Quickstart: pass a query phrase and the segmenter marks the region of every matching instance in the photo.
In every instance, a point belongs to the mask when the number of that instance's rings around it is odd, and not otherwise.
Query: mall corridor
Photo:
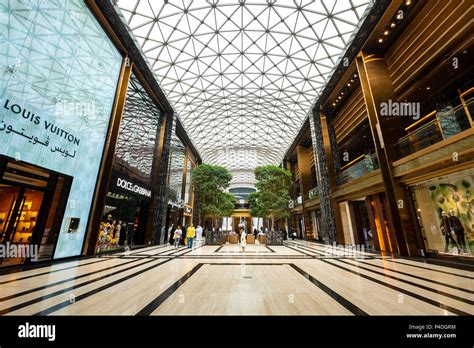
[[[60,263],[28,270],[2,274],[0,278],[0,315],[271,315],[473,315],[474,273],[449,263],[441,264],[364,252],[351,255],[351,251],[329,248],[324,245],[299,241],[289,241],[280,246],[249,245],[244,252],[238,245],[197,245],[191,250],[184,247],[178,250],[168,245],[154,246],[131,251]]]
[[[237,344],[240,348],[280,343],[292,348],[308,339],[311,347],[340,343],[350,347],[387,344],[451,347],[468,341],[471,348],[474,313],[474,41],[473,36],[474,0],[0,0],[0,348],[71,344],[91,348],[117,344],[135,348],[149,338],[153,345],[192,347]]]

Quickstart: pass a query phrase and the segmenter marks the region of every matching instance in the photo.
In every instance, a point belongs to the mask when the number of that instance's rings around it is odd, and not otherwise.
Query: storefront
[[[128,246],[131,247],[145,244],[147,224],[152,194],[152,189],[146,183],[140,182],[132,178],[126,173],[121,173],[115,168],[112,173],[101,225],[99,235],[97,246],[97,251],[112,250]]]
[[[318,208],[318,210],[313,210],[309,211],[310,220],[311,236],[313,240],[323,241],[324,240],[322,234],[320,234],[321,229],[320,226],[321,212]]]
[[[173,126],[170,150],[169,165],[167,183],[167,199],[168,203],[165,226],[166,230],[164,241],[167,241],[169,232],[178,226],[186,227],[193,223],[196,214],[199,215],[199,211],[195,211],[194,203],[195,197],[193,190],[192,177],[192,171],[201,161],[200,157],[192,145],[184,129],[179,120],[176,120]]]
[[[8,264],[10,259],[18,261],[60,258],[81,255],[94,192],[118,81],[122,58],[83,1],[73,2],[12,2],[0,8],[0,70],[0,156],[0,229],[3,251],[8,243],[18,246],[28,245],[39,251],[32,257],[5,257],[4,264]],[[25,29],[25,15],[29,26]]]
[[[188,227],[193,221],[193,209],[191,206],[187,205],[185,205],[183,213],[183,226],[184,226]]]
[[[411,189],[425,246],[428,253],[438,254],[468,256],[472,257],[474,253],[474,185],[474,169],[470,169],[412,186]]]
[[[12,245],[24,247],[35,255],[11,255],[7,258],[0,258],[0,264],[4,266],[24,262],[27,256],[41,260],[52,258],[60,230],[60,225],[66,207],[67,199],[71,186],[72,178],[43,168],[19,162],[4,156],[0,156],[0,243],[5,246]],[[69,230],[74,231],[77,227],[77,220],[69,220]]]
[[[113,161],[110,179],[97,240],[96,252],[115,250],[120,248],[146,245],[151,241],[155,211],[153,204],[156,188],[153,184],[153,177],[158,170],[158,163],[157,151],[163,114],[143,86],[137,75],[132,72],[127,90],[124,110],[121,120]]]

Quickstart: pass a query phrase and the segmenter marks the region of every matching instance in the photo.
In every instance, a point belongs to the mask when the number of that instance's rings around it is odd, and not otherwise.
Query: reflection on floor
[[[197,246],[192,250],[184,248],[177,250],[168,245],[156,246],[120,253],[62,263],[0,276],[0,315],[265,315],[472,315],[474,311],[474,271],[401,258],[395,258],[366,252],[355,255],[334,251],[330,253],[324,245],[299,241],[288,241],[282,246],[248,245],[244,252],[239,245]]]

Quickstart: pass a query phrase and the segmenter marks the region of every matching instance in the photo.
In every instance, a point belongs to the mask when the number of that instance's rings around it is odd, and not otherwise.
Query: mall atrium
[[[255,315],[316,316],[471,316],[474,312],[474,81],[473,1],[458,0],[75,0],[0,0],[0,316],[60,315],[71,316]]]

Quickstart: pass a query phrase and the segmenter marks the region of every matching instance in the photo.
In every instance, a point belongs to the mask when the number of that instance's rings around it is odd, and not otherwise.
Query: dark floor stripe
[[[173,284],[156,298],[153,300],[135,315],[138,316],[149,316],[181,286],[195,273],[203,266],[203,262],[198,264],[192,270],[186,273],[186,274]]]
[[[329,255],[321,251],[313,249],[313,248],[306,247],[301,245],[297,245],[296,248],[296,249],[300,248],[306,251],[315,253],[315,254],[328,257],[335,257],[330,255]]]
[[[168,252],[170,252],[174,249],[168,249],[161,252],[154,254],[140,254],[142,253],[133,254],[133,256],[144,257],[160,255],[164,254]],[[121,255],[120,258],[124,258],[132,256],[131,255],[131,254],[129,255]],[[174,250],[173,252],[169,254],[170,255],[174,254],[174,253],[178,251]],[[180,249],[180,251],[182,250],[184,249]],[[169,256],[168,255],[164,255],[167,256]]]
[[[456,270],[465,270],[469,271],[468,269],[456,267],[443,263],[443,261],[433,262],[427,259],[423,260],[404,258],[388,256],[379,255],[374,253],[374,256],[364,256],[365,259],[367,259],[379,257],[381,260],[388,261],[398,264],[414,267],[431,271],[438,272],[451,275],[469,279],[474,279],[474,277],[452,273],[445,271],[430,268],[417,265],[410,264],[405,262],[400,262],[403,260],[415,262],[422,264],[424,263],[435,266],[446,267],[451,267]],[[292,243],[300,246],[302,245],[296,243]],[[316,250],[310,247],[305,247],[314,250]],[[322,246],[317,244],[315,245]]]
[[[434,269],[417,265],[409,264],[411,263],[400,262],[400,259],[396,259],[386,258],[385,261],[389,261],[394,263],[408,266],[427,270],[434,272],[437,272],[451,275],[468,279],[474,279],[474,277],[452,273],[445,271]],[[433,264],[427,262],[425,263],[430,264],[436,266],[448,267],[450,266],[445,266]],[[423,263],[423,261],[414,261],[412,262],[416,262]],[[458,268],[453,268],[456,269]]]
[[[320,249],[317,249],[306,246],[300,245],[296,243],[294,244],[297,244],[299,248],[302,248],[308,251],[314,252],[322,256],[324,256],[328,258],[339,258],[339,256],[335,255],[336,254],[331,255]],[[346,258],[357,258],[372,259],[377,255],[369,255],[357,254],[355,250],[353,256],[343,256]],[[330,249],[336,251],[340,250],[341,251],[346,251],[343,249]]]
[[[10,275],[23,272],[35,270],[40,270],[44,268],[48,268],[59,265],[65,265],[72,262],[79,262],[92,260],[91,264],[98,261],[94,261],[98,255],[93,255],[87,257],[81,256],[65,258],[66,259],[51,260],[39,261],[34,263],[10,265],[0,266],[0,276]]]
[[[272,252],[273,253],[277,252],[276,251],[268,246],[268,245],[265,244],[266,248]]]
[[[399,287],[393,285],[388,283],[371,277],[361,273],[344,267],[340,265],[332,263],[327,260],[320,260],[323,262],[356,275],[360,276],[360,277],[371,281],[378,284],[408,295],[424,302],[432,305],[439,308],[447,310],[455,314],[460,315],[470,315],[470,314],[452,307],[431,299],[417,294]]]
[[[355,259],[354,261],[368,265],[378,268],[394,272],[395,273],[408,276],[413,278],[422,280],[447,287],[460,291],[465,292],[472,294],[474,294],[474,291],[449,284],[427,278],[421,276],[415,275],[401,271],[385,267],[380,265],[376,265],[363,260]]]
[[[230,253],[230,254],[235,253],[267,253],[267,254],[271,252],[267,251],[262,251],[264,252],[260,251],[252,250],[247,250],[245,251],[224,251],[222,252],[223,254]]]
[[[220,251],[225,245],[226,244],[223,244],[215,250],[214,249],[214,253],[216,253]]]
[[[302,244],[293,242],[296,245],[303,246],[307,248],[309,248],[313,250],[318,250],[322,252],[326,250],[326,246],[328,246],[335,250],[339,250],[343,251],[346,249],[342,248],[334,247],[334,245],[308,241],[307,244]],[[374,250],[370,251],[372,250],[367,249],[364,247],[363,253],[368,254],[370,254],[364,256],[365,258],[384,257],[394,257],[395,255],[396,254],[386,252],[385,251],[383,255],[380,251]],[[314,244],[311,246],[306,245],[309,244]]]
[[[151,262],[157,261],[160,259],[150,259],[145,262],[138,265],[134,266],[121,270],[108,274],[102,276],[80,284],[48,294],[38,298],[19,304],[13,306],[2,310],[0,310],[0,315],[4,315],[11,312],[45,300],[92,283],[96,282],[126,271],[142,266]],[[144,272],[140,271],[131,275],[108,284],[98,289],[106,288],[110,287],[108,285],[112,286]],[[171,258],[165,260],[165,261],[158,264],[159,265],[166,263],[179,257],[178,256]],[[44,315],[41,313],[51,310],[53,312],[59,309],[52,310],[52,308],[57,306],[54,306],[50,308],[37,314],[38,315]],[[85,298],[84,294],[74,298],[76,303],[79,297],[81,299]],[[100,291],[93,290],[88,292],[89,296]],[[183,255],[192,252],[193,250],[189,250],[181,255]],[[61,304],[65,308],[64,303],[70,303],[70,301],[66,301]],[[151,269],[155,266],[150,267],[152,268],[147,268],[147,270]],[[201,248],[199,247],[194,250]]]
[[[150,251],[163,248],[167,246],[165,245],[160,245],[158,246],[142,247],[138,249],[130,249],[128,255],[132,255],[139,254],[145,251]],[[116,253],[124,253],[124,251],[119,251]],[[104,255],[108,255],[106,254],[101,254]],[[114,254],[113,252],[112,254]],[[101,255],[100,253],[99,255]]]
[[[15,282],[21,280],[34,278],[35,277],[58,272],[66,270],[80,267],[94,264],[100,262],[106,261],[112,258],[105,254],[102,255],[99,254],[94,256],[99,260],[91,262],[79,264],[79,265],[72,266],[40,273],[5,281],[0,282],[0,285]],[[19,270],[15,272],[11,272],[1,275],[7,275],[27,271],[49,267],[54,267],[52,266],[58,265],[62,263],[56,263],[52,263],[44,266],[38,267],[32,267],[28,268],[28,265],[24,265],[25,269]],[[82,261],[84,259],[79,259],[75,260],[71,260],[63,263],[66,263],[78,261]],[[163,247],[161,246],[150,250],[157,249]],[[107,259],[102,258],[107,256]],[[134,252],[129,255],[135,254]],[[136,253],[143,251],[141,250]]]
[[[402,260],[410,261],[437,266],[451,268],[456,270],[460,270],[474,272],[474,266],[466,264],[457,262],[430,258],[413,258],[387,253],[387,255],[383,255],[378,251],[373,251],[369,253],[374,253],[374,256],[379,257],[386,259],[394,259],[398,262]],[[314,247],[322,247],[324,246],[318,243],[314,243]],[[470,279],[474,279],[474,277],[460,275],[461,277],[465,277]],[[453,274],[445,271],[439,271],[444,273]],[[299,245],[299,243],[293,243]],[[369,252],[368,250],[364,252]]]
[[[80,275],[73,277],[57,281],[53,283],[49,283],[46,285],[41,286],[20,292],[0,298],[0,302],[4,302],[4,301],[19,297],[41,290],[62,284],[72,281],[80,279],[88,276],[126,265],[132,263],[139,261],[141,259],[136,259],[131,261],[122,263],[123,264],[108,267],[98,270]]]
[[[80,295],[76,296],[74,302],[69,301],[65,301],[61,303],[55,305],[51,307],[34,314],[34,316],[41,316],[48,315],[52,313],[84,299],[101,292],[111,287],[128,280],[146,272],[157,267],[174,260],[175,259],[168,259],[163,262],[156,264],[134,273],[126,277],[119,279],[95,289]],[[153,260],[151,261],[145,263],[148,263],[157,260]]]
[[[104,285],[98,288],[78,296],[74,298],[74,303],[88,297],[96,294],[117,284],[141,274],[154,268],[158,266],[162,265],[179,257],[179,254],[178,256],[168,259],[158,264],[132,274],[126,277],[118,279],[110,283]],[[22,308],[30,305],[37,302],[43,301],[49,298],[74,289],[83,286],[83,284],[89,284],[109,277],[116,274],[124,272],[125,270],[120,271],[105,275],[101,278],[92,280],[72,287],[68,289],[64,289],[55,293],[44,296],[38,299],[32,300],[36,302],[30,303],[32,301],[25,302],[26,305],[20,304]],[[67,306],[71,304],[71,301],[65,301],[61,303],[49,308],[35,314],[33,315],[47,315]],[[156,261],[159,259],[152,259],[148,261],[136,266],[130,267],[127,270],[138,267],[139,267],[154,261]],[[185,254],[192,252],[194,250],[188,250]],[[3,315],[2,311],[0,311],[0,315]],[[18,307],[13,310],[19,309]],[[10,308],[17,307],[14,306]],[[199,247],[195,249],[199,249]]]
[[[451,298],[455,300],[469,304],[474,306],[474,301],[455,295],[427,286],[423,285],[407,280],[397,277],[365,267],[353,264],[349,262],[341,260],[336,260],[342,263],[350,265],[382,276],[388,278],[419,288],[425,290],[437,293],[437,294]]]
[[[208,265],[218,265],[223,266],[221,265],[234,266],[250,265],[253,266],[275,266],[288,265],[288,263],[233,263],[227,262],[229,263],[205,263]]]
[[[108,259],[100,259],[100,260],[88,263],[86,263],[69,267],[49,271],[31,275],[14,279],[0,282],[0,285],[14,282],[26,279],[30,279],[39,276],[45,275],[62,271],[70,269],[76,268],[93,264],[101,262],[108,261]],[[75,262],[73,261],[68,261],[71,262]],[[50,267],[52,266],[48,266],[46,267]]]
[[[147,264],[151,262],[155,262],[159,260],[152,259],[138,265],[136,265],[111,273],[98,277],[88,281],[53,292],[19,304],[0,310],[0,315],[4,315],[11,312],[28,306],[48,299],[68,292],[82,287],[113,276],[130,270]]]
[[[353,314],[361,316],[366,316],[369,314],[364,311],[348,300],[334,291],[318,280],[294,264],[289,264],[290,266],[319,288]]]
[[[311,257],[312,258],[316,258],[316,256],[308,253],[302,250],[298,249],[294,247],[292,247],[286,244],[283,245],[288,248],[303,254]]]
[[[308,260],[308,257],[303,255],[288,255],[276,256],[269,254],[271,255],[201,255],[192,255],[181,257],[184,259],[228,259],[226,258],[233,259],[297,259]]]

